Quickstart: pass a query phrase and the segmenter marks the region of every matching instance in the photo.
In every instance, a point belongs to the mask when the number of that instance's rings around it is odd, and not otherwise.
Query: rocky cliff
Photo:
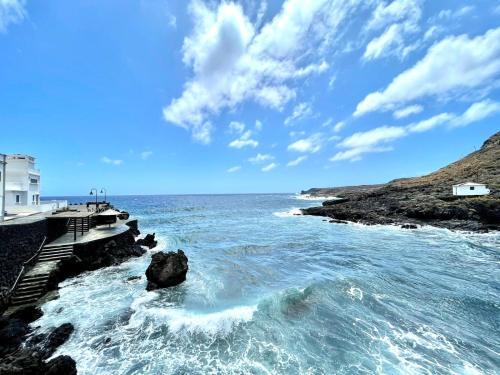
[[[322,196],[335,196],[345,198],[338,201],[333,200],[324,202],[322,207],[315,207],[302,210],[304,214],[330,217],[335,219],[353,221],[369,224],[390,224],[410,222],[420,224],[428,224],[455,229],[479,231],[500,230],[500,131],[486,140],[480,149],[453,163],[425,176],[393,180],[385,184],[330,188],[311,189],[301,193]],[[452,184],[470,181],[485,183],[491,191],[490,195],[478,197],[452,197]]]

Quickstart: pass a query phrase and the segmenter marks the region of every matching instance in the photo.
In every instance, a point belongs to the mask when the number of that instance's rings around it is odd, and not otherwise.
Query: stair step
[[[33,284],[19,284],[17,288],[16,287],[16,291],[21,290],[27,290],[36,289],[42,287],[48,283],[45,282],[39,282],[41,283]]]
[[[40,254],[40,256],[44,255],[55,254],[72,254],[73,252],[73,250],[69,249],[67,250],[60,250],[42,251]]]
[[[45,246],[44,245],[43,250],[47,250],[60,249],[73,248],[73,245],[55,245],[51,246]]]
[[[19,297],[19,298],[23,297],[27,297],[27,296],[31,297],[36,295],[39,296],[44,292],[44,288],[41,288],[36,290],[20,291],[16,291],[14,295],[14,297]]]
[[[27,295],[19,296],[14,295],[11,299],[11,301],[16,302],[28,300],[36,300],[40,297],[41,293],[39,294],[31,294]]]
[[[51,262],[57,262],[63,259],[68,258],[70,257],[61,257],[63,258],[59,257],[61,258],[48,258],[39,260],[40,263]]]
[[[49,275],[50,274],[40,274],[38,275],[31,275],[25,276],[22,278],[22,282],[28,281],[32,281],[37,282],[35,281],[40,281],[48,279]]]
[[[72,255],[67,255],[63,256],[59,256],[45,257],[38,259],[39,262],[54,261],[60,260],[63,259],[68,258]]]

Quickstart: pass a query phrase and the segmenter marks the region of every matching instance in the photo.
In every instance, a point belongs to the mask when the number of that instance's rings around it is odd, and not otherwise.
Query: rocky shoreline
[[[416,225],[430,225],[455,230],[486,232],[493,230],[500,230],[500,153],[500,131],[488,139],[481,148],[460,160],[426,176],[394,180],[386,184],[354,186],[331,188],[313,188],[301,193],[310,196],[334,196],[339,198],[323,202],[322,206],[302,209],[303,215],[323,216],[335,221],[347,221],[370,225],[379,224],[401,225],[411,229]],[[466,181],[483,182],[491,189],[491,194],[484,196],[455,196],[451,194],[453,184],[461,183]]]
[[[75,361],[71,357],[62,355],[48,360],[54,353],[70,336],[74,329],[69,322],[55,328],[50,334],[38,334],[30,325],[43,315],[41,308],[34,306],[28,306],[13,311],[10,315],[0,316],[0,375],[73,375],[77,373]],[[137,220],[127,222],[130,229],[122,234],[106,241],[88,244],[74,249],[74,254],[70,257],[59,261],[56,268],[49,276],[48,291],[58,289],[58,284],[67,278],[76,276],[84,272],[119,264],[133,257],[142,256],[146,251],[143,247],[153,248],[157,244],[153,234],[141,239],[136,239],[139,233]]]

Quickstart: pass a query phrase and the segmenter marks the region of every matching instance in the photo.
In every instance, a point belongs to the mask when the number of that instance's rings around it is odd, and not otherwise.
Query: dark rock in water
[[[119,219],[122,220],[129,220],[127,219],[131,216],[130,215],[129,213],[125,211],[121,211],[121,212],[118,216]]]
[[[59,346],[66,342],[69,337],[73,333],[74,329],[73,325],[70,323],[64,323],[49,334],[46,341],[44,345],[43,351],[44,359],[50,357],[56,350]]]
[[[67,341],[70,336],[74,330],[73,324],[66,323],[56,328],[49,334],[39,334],[32,337],[27,341],[26,346],[28,348],[39,353],[43,359],[49,358],[56,350],[60,346]]]
[[[25,323],[30,323],[40,318],[43,314],[42,310],[40,308],[33,305],[30,305],[23,308],[18,309],[9,316],[12,319],[17,319],[22,321]]]
[[[4,356],[17,350],[23,342],[26,335],[31,332],[31,330],[27,323],[19,319],[14,319],[6,317],[0,317],[0,357]]]
[[[65,355],[61,355],[51,360],[45,364],[45,370],[44,375],[76,375],[77,373],[76,364],[74,360],[70,357]]]
[[[140,276],[132,276],[128,278],[127,277],[127,281],[132,281],[137,280],[141,278]]]
[[[28,334],[32,331],[28,324],[41,317],[43,313],[40,308],[33,306],[30,306],[18,309],[9,316],[0,316],[0,357],[4,356],[17,350],[25,339]]]
[[[415,224],[404,224],[400,226],[402,227],[400,228],[405,229],[416,229],[419,227]]]
[[[188,259],[182,250],[178,250],[177,253],[173,252],[163,253],[165,252],[158,252],[152,256],[152,260],[145,273],[148,280],[147,289],[149,291],[161,288],[171,287],[179,284],[186,280],[186,274],[188,270]]]
[[[157,242],[155,239],[155,233],[151,234],[147,234],[143,239],[138,239],[136,242],[137,245],[144,246],[149,247],[147,248],[151,249],[157,246]]]
[[[140,235],[140,232],[138,228],[138,221],[136,220],[131,220],[126,223],[126,224],[129,228],[130,226],[131,232],[132,232],[134,236],[136,236]]]
[[[0,375],[37,375],[46,374],[45,369],[45,364],[42,359],[40,354],[35,351],[25,349],[21,349],[0,359]]]
[[[329,223],[345,224],[348,224],[348,222],[344,220],[332,219],[328,221],[330,222]]]

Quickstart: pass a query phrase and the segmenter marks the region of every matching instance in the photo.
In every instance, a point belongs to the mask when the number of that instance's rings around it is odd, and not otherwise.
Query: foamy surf
[[[168,326],[170,332],[174,334],[185,334],[202,333],[213,336],[218,335],[227,336],[237,326],[242,323],[250,321],[257,310],[257,305],[239,306],[218,311],[204,312],[191,310],[169,306],[163,308],[146,306],[157,298],[160,294],[153,292],[135,299],[131,307],[135,312],[131,317],[129,321],[129,328],[138,328],[148,320],[152,320],[159,325],[163,324]]]
[[[294,198],[299,200],[316,201],[322,201],[339,199],[338,197],[332,196],[315,196],[307,194],[296,194],[295,196],[294,194]]]

